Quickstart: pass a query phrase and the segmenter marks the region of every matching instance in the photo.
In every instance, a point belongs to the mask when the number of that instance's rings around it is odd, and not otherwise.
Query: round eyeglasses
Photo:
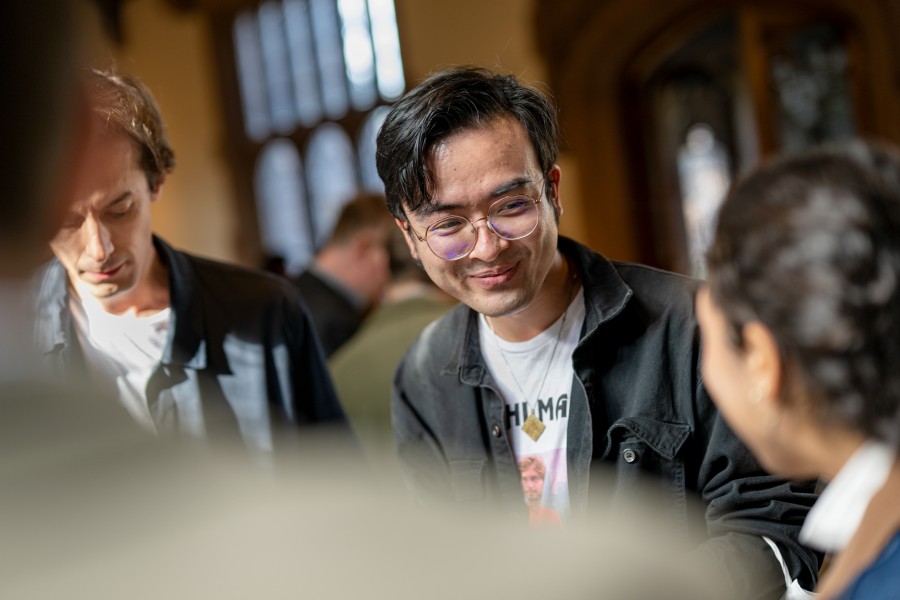
[[[461,216],[446,216],[432,223],[426,228],[424,237],[419,235],[409,223],[409,228],[419,241],[424,242],[437,257],[449,261],[459,260],[469,255],[475,247],[477,240],[476,223],[485,220],[488,228],[499,237],[511,241],[525,238],[535,231],[538,221],[538,204],[544,192],[536,199],[523,194],[505,197],[497,200],[490,205],[487,216],[473,221]]]

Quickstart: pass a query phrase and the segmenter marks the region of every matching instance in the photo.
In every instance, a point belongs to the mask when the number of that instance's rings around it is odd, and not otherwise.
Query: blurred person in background
[[[110,389],[137,422],[153,433],[177,433],[199,438],[242,438],[250,449],[266,452],[274,448],[274,432],[317,423],[343,423],[343,416],[299,294],[287,281],[262,273],[200,258],[174,249],[152,232],[151,205],[159,199],[175,161],[162,117],[149,91],[136,78],[94,69],[83,74],[91,113],[86,120],[90,135],[83,150],[80,176],[73,192],[74,199],[50,245],[56,257],[41,272],[37,332],[38,348],[56,373],[85,370],[93,380]]]
[[[453,299],[435,286],[407,250],[403,233],[391,226],[390,243],[390,265],[391,279],[385,290],[381,304],[371,313],[357,333],[329,359],[329,366],[340,400],[348,418],[370,457],[383,458],[387,452],[393,453],[390,402],[394,371],[410,344],[426,326],[441,316],[454,305]],[[381,210],[388,215],[382,200]]]
[[[411,489],[422,502],[455,502],[470,513],[495,503],[526,521],[518,459],[540,454],[560,502],[554,506],[565,524],[603,506],[610,495],[620,507],[635,503],[646,491],[638,482],[650,482],[665,508],[663,512],[697,548],[697,554],[713,558],[731,581],[728,599],[780,598],[786,589],[779,556],[785,560],[792,579],[800,579],[808,589],[816,580],[819,562],[813,552],[799,544],[796,536],[814,496],[814,482],[792,483],[767,474],[723,421],[708,397],[699,375],[699,338],[693,312],[694,280],[638,265],[614,262],[557,233],[562,206],[556,109],[545,95],[511,77],[476,68],[456,68],[433,74],[397,102],[385,119],[377,138],[377,164],[397,226],[404,231],[410,253],[421,262],[434,283],[462,303],[421,334],[400,363],[395,380],[392,408],[397,449]],[[684,502],[695,495],[703,500],[704,510],[691,512]],[[591,487],[598,479],[604,495]]]
[[[378,303],[390,277],[388,249],[391,219],[385,208],[384,197],[375,194],[361,193],[343,206],[330,239],[317,252],[311,266],[294,280],[305,301],[325,353],[329,357],[355,334],[368,314]]]
[[[768,469],[789,477],[818,477],[829,482],[804,523],[800,538],[811,546],[836,555],[818,587],[820,600],[843,599],[889,600],[900,597],[900,470],[897,458],[900,435],[900,291],[900,154],[893,148],[855,142],[840,148],[825,148],[769,163],[738,184],[721,207],[714,243],[709,251],[709,285],[698,293],[697,308],[704,342],[703,371],[706,385],[726,419]]]

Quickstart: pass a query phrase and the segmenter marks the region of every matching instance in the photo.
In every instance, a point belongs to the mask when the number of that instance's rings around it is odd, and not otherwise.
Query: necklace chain
[[[492,340],[498,352],[503,363],[526,405],[530,414],[521,428],[536,442],[545,428],[541,420],[535,416],[535,411],[522,388],[510,364],[507,359],[506,354],[499,342],[491,324],[485,319],[492,333]],[[558,346],[564,331],[576,281],[577,275],[573,268],[567,292],[567,302],[562,317],[560,327],[555,340],[552,351],[539,387],[537,397],[539,401],[547,377],[552,366]]]
[[[503,363],[511,377],[522,398],[525,402],[530,412],[534,413],[534,409],[528,399],[528,396],[521,387],[519,380],[507,359],[506,354],[499,342],[493,337],[494,344],[497,349]],[[568,305],[562,317],[562,319],[559,330],[556,337],[550,357],[539,387],[537,396],[539,399],[554,359],[556,351],[563,333],[568,312]],[[492,336],[496,336],[495,332]]]

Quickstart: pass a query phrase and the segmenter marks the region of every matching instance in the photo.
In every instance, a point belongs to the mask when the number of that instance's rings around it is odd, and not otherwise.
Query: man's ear
[[[769,329],[759,321],[751,321],[743,326],[744,356],[749,373],[756,388],[749,393],[755,394],[754,401],[772,404],[766,408],[778,410],[782,402],[783,367],[781,355],[774,337]]]
[[[560,194],[561,169],[558,164],[554,164],[548,172],[547,174],[547,178],[549,185],[546,191],[547,198],[552,203],[558,219],[563,213],[563,208],[561,203]]]
[[[413,239],[413,234],[408,223],[395,217],[394,221],[397,227],[404,233],[404,237],[412,257],[416,261],[420,261],[417,251],[417,249]]]
[[[151,201],[156,201],[160,195],[164,184],[166,179],[166,175],[162,174],[164,175],[160,175],[155,188],[150,190],[151,197]]]

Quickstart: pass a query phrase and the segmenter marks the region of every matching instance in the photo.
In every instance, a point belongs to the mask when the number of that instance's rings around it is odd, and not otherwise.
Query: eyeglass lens
[[[521,195],[501,199],[491,206],[487,219],[490,229],[499,236],[508,240],[517,240],[529,235],[536,229],[538,213],[536,201],[528,196]],[[472,222],[463,217],[451,216],[433,223],[426,231],[426,241],[433,252],[438,256],[447,260],[455,260],[466,256],[475,246],[477,239],[476,229]]]

